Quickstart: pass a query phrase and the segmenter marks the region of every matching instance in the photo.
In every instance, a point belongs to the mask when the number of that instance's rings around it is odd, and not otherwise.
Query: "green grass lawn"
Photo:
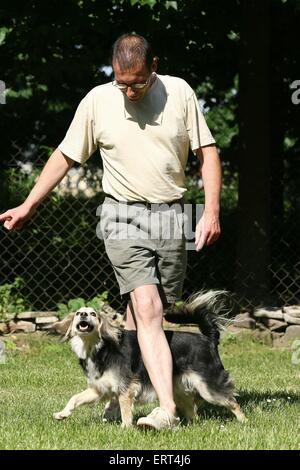
[[[61,410],[71,395],[84,389],[86,384],[84,376],[68,344],[63,344],[55,337],[33,334],[6,338],[6,362],[0,365],[0,449],[96,449],[117,450],[134,449],[177,450],[208,449],[300,449],[299,425],[300,421],[300,365],[293,365],[291,361],[291,351],[274,349],[253,341],[249,335],[229,336],[222,341],[221,356],[226,369],[230,370],[240,395],[239,402],[248,418],[247,424],[241,424],[225,409],[209,405],[205,405],[193,425],[180,427],[174,431],[140,431],[134,427],[128,430],[121,429],[120,425],[102,423],[101,418],[103,404],[88,406],[77,409],[69,420],[61,422],[53,421],[52,413]],[[135,419],[152,409],[153,405],[135,407]],[[15,350],[14,341],[19,347]]]

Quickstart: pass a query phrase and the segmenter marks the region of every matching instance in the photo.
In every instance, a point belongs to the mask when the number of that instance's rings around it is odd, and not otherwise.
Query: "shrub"
[[[11,285],[7,283],[0,286],[0,319],[5,319],[6,314],[10,314],[14,313],[15,314],[30,308],[30,307],[26,302],[20,295],[20,290],[24,284],[24,280],[18,276]]]
[[[93,308],[97,311],[101,310],[108,297],[108,292],[104,291],[103,293],[95,297],[88,301],[87,301],[80,297],[74,299],[70,299],[67,304],[61,303],[57,304],[58,311],[57,314],[61,318],[67,315],[68,313],[77,311],[79,309],[84,306]]]

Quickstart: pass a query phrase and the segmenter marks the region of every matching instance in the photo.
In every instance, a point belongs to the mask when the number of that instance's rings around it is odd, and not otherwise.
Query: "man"
[[[113,265],[122,295],[128,295],[126,329],[137,329],[137,335],[144,363],[161,405],[146,417],[138,419],[138,425],[162,429],[176,426],[179,421],[173,396],[171,353],[162,328],[163,307],[180,297],[185,271],[185,240],[164,235],[164,224],[171,224],[173,228],[178,222],[173,206],[182,204],[182,196],[185,191],[184,174],[189,147],[200,159],[205,195],[205,210],[196,228],[195,242],[197,250],[214,242],[220,235],[219,216],[219,200],[221,181],[220,163],[213,138],[200,111],[194,92],[184,80],[174,77],[156,75],[157,62],[147,41],[134,33],[120,36],[113,46],[112,63],[115,78],[114,82],[99,86],[90,91],[79,105],[65,138],[48,160],[36,184],[23,204],[2,214],[0,220],[8,230],[20,228],[47,195],[62,179],[75,161],[83,163],[100,147],[104,167],[103,188],[106,195],[103,212],[104,224],[104,239],[107,253]],[[164,210],[158,210],[159,218],[158,236],[133,239],[128,235],[130,222],[140,215],[139,228],[147,232],[143,225],[154,212],[150,205],[164,203]],[[110,215],[117,212],[107,209],[128,203],[128,221]]]

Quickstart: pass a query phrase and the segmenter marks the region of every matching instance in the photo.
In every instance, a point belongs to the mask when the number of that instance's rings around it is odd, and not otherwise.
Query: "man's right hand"
[[[0,222],[4,222],[4,227],[8,230],[18,229],[21,228],[25,221],[32,217],[39,205],[50,192],[63,178],[68,171],[74,164],[74,160],[71,159],[64,154],[57,148],[51,155],[47,161],[35,185],[26,200],[19,206],[8,210],[0,215]]]
[[[25,221],[32,217],[35,211],[27,206],[24,203],[12,209],[10,209],[0,215],[0,222],[4,222],[4,227],[8,230],[18,229],[21,228]]]

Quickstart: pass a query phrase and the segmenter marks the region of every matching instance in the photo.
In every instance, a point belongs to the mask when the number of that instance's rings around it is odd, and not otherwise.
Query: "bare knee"
[[[146,327],[152,327],[155,325],[161,326],[163,313],[163,309],[161,301],[159,296],[157,297],[151,295],[147,296],[135,296],[135,315],[138,326]]]

